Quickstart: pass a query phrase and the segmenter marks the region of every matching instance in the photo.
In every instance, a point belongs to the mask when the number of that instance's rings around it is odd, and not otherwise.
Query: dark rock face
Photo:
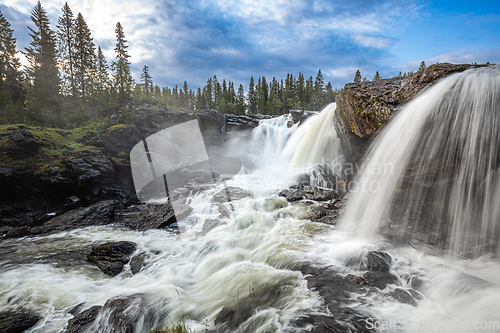
[[[106,201],[102,201],[82,209],[78,209],[67,212],[48,221],[40,226],[31,228],[29,230],[29,234],[33,235],[38,234],[44,234],[58,232],[95,225],[100,225],[112,223],[115,209],[115,203],[111,199]]]
[[[99,312],[102,308],[102,306],[94,306],[78,314],[68,321],[68,324],[66,329],[66,333],[83,333],[87,332],[90,327],[95,320]]]
[[[225,114],[227,132],[233,134],[236,132],[245,132],[248,136],[252,130],[259,125],[260,120],[265,119],[269,119],[273,116],[260,114],[238,115],[240,116],[229,114]]]
[[[179,200],[169,201],[164,204],[151,204],[134,206],[133,210],[129,210],[123,217],[118,219],[117,222],[121,225],[125,226],[133,230],[145,231],[151,229],[156,229],[168,227],[177,221],[187,217],[192,211],[192,207],[186,204],[183,199],[177,199]]]
[[[95,264],[104,273],[111,276],[117,276],[122,270],[124,265],[129,261],[131,256],[135,251],[137,247],[135,243],[127,241],[120,241],[118,242],[110,242],[98,245],[93,245],[92,250],[87,257],[89,261]]]
[[[67,158],[65,162],[71,172],[79,182],[102,178],[110,178],[114,172],[113,164],[107,159],[102,151],[94,147],[89,147],[86,149],[82,149],[76,152],[74,157]]]
[[[14,310],[9,310],[0,312],[0,333],[21,333],[30,328],[34,326],[41,318],[38,314],[32,312],[25,309],[18,309]]]
[[[103,141],[107,151],[112,155],[115,156],[122,152],[129,153],[132,148],[141,140],[141,131],[134,125],[116,125],[108,128],[106,135],[103,139]]]
[[[23,159],[27,158],[36,154],[41,146],[41,142],[34,140],[32,133],[28,130],[22,126],[18,132],[7,136],[11,142],[5,147],[3,147],[3,151],[9,156],[16,159]]]
[[[445,63],[428,66],[423,72],[418,72],[406,78],[395,78],[373,81],[347,84],[342,91],[336,98],[337,108],[335,123],[336,128],[344,145],[351,153],[354,161],[359,161],[366,151],[373,138],[378,131],[392,116],[399,108],[419,94],[422,90],[435,83],[440,79],[454,73],[462,72],[470,68],[488,66],[486,65],[473,65],[463,64],[457,65]]]

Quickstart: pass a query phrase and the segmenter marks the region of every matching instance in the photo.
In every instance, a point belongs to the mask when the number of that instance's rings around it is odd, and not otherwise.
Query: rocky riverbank
[[[29,230],[45,230],[47,226],[54,224],[53,218],[73,209],[83,207],[106,200],[111,200],[115,203],[127,206],[135,201],[135,191],[131,171],[129,154],[132,147],[143,139],[164,128],[194,119],[198,120],[204,141],[207,146],[217,146],[223,144],[230,133],[247,132],[258,125],[259,120],[270,116],[255,115],[245,116],[223,115],[213,110],[206,110],[194,112],[165,109],[157,106],[130,104],[129,108],[135,115],[133,124],[122,124],[122,114],[111,115],[104,121],[68,130],[19,125],[0,125],[0,148],[2,152],[0,160],[0,233],[9,237],[17,237],[29,234]],[[100,223],[107,223],[107,216]],[[74,227],[83,225],[77,222]]]

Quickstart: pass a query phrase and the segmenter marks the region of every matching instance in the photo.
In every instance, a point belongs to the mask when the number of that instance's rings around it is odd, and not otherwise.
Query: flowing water
[[[370,210],[370,214],[359,216],[360,225],[351,220],[346,231],[338,231],[333,227],[309,221],[306,207],[287,202],[276,193],[296,181],[298,176],[314,163],[328,164],[334,171],[341,158],[338,140],[333,130],[334,103],[319,114],[308,119],[300,126],[287,127],[288,116],[265,120],[255,129],[249,142],[242,145],[228,142],[228,155],[248,159],[256,167],[245,176],[237,175],[226,183],[248,189],[252,197],[233,202],[232,218],[222,218],[224,223],[204,235],[200,233],[205,220],[218,218],[219,212],[211,197],[221,186],[190,198],[193,213],[179,224],[187,230],[181,234],[168,230],[130,231],[114,226],[91,227],[53,235],[28,238],[5,240],[0,243],[0,310],[22,306],[33,309],[45,318],[28,332],[61,332],[72,315],[68,312],[80,303],[83,310],[113,298],[140,294],[141,304],[130,311],[139,313],[140,319],[133,332],[142,332],[183,321],[197,333],[214,327],[214,320],[224,306],[238,313],[242,306],[251,307],[251,316],[233,332],[292,332],[291,322],[304,314],[327,314],[318,294],[308,289],[306,280],[297,268],[303,263],[314,263],[332,268],[341,275],[351,274],[362,275],[364,258],[370,250],[386,251],[393,257],[392,273],[398,276],[401,288],[409,288],[419,280],[423,297],[416,307],[398,302],[390,294],[397,287],[391,284],[383,291],[374,292],[363,289],[351,295],[350,307],[370,318],[366,326],[382,332],[474,332],[474,326],[485,327],[484,332],[498,332],[500,323],[500,266],[495,259],[485,256],[470,260],[437,256],[426,248],[405,245],[395,246],[376,234],[378,224],[372,228],[369,221],[382,221],[388,212],[382,211],[386,205],[375,196],[373,207],[360,208],[355,202],[365,202],[361,193],[354,193],[353,203],[348,207],[347,216],[356,216],[353,210]],[[138,244],[138,252],[148,253],[146,265],[137,275],[132,275],[129,265],[116,277],[106,276],[86,261],[84,256],[93,244],[111,240],[129,240]],[[394,153],[405,150],[399,145],[416,144],[410,132],[403,131],[389,150]],[[423,105],[432,105],[441,95],[442,86],[437,85],[417,100]],[[109,312],[100,316],[91,332],[107,332]],[[391,186],[386,202],[399,181],[390,177],[380,180],[380,192]],[[404,172],[405,158],[387,161],[400,163],[391,172]],[[363,229],[371,237],[353,237],[349,229]],[[404,110],[384,132],[390,134],[398,120],[405,117]],[[411,120],[418,126],[422,115],[416,111]],[[383,154],[375,148],[371,154]]]

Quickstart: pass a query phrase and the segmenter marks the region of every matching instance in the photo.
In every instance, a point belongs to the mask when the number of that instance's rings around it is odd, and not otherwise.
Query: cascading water
[[[386,222],[390,220],[392,229],[402,221],[403,236],[410,235],[418,239],[438,244],[456,254],[476,256],[486,253],[500,254],[500,205],[500,79],[500,68],[481,68],[450,76],[429,89],[410,103],[396,115],[374,144],[367,158],[367,165],[357,181],[360,186],[354,193],[346,209],[344,228],[355,232],[359,238],[374,236]]]
[[[178,224],[185,230],[181,234],[166,230],[131,231],[115,226],[95,226],[52,235],[4,240],[0,243],[0,310],[23,308],[32,309],[43,317],[30,331],[31,333],[48,332],[62,332],[73,315],[72,309],[78,306],[79,311],[98,305],[104,307],[87,332],[113,332],[116,321],[134,317],[133,333],[141,333],[185,320],[192,329],[199,331],[214,327],[215,318],[224,306],[237,312],[244,306],[251,311],[249,318],[238,327],[239,332],[285,332],[290,322],[305,313],[320,312],[318,296],[309,290],[302,274],[294,269],[300,264],[313,236],[323,231],[322,227],[305,220],[307,212],[305,206],[289,204],[276,193],[292,183],[296,174],[289,164],[295,149],[317,116],[313,116],[300,126],[288,127],[288,117],[283,117],[262,121],[252,135],[247,156],[256,166],[254,171],[245,176],[239,175],[228,181],[226,185],[247,188],[252,197],[233,202],[231,218],[220,216],[217,204],[212,204],[212,196],[221,186],[189,198],[193,212]],[[146,266],[134,276],[128,263],[118,276],[110,278],[86,261],[86,256],[92,244],[115,240],[134,241],[137,245],[137,253],[146,254]],[[204,223],[210,219],[220,221],[219,226],[204,235],[201,231]],[[117,318],[112,306],[114,300],[128,309]],[[242,151],[237,148],[231,151],[236,155]]]
[[[336,109],[336,103],[331,103],[324,109],[318,117],[311,125],[308,131],[303,137],[295,150],[291,164],[294,167],[310,167],[316,164],[329,165],[330,169],[339,173],[341,164],[340,160],[342,155],[341,151],[340,142],[336,131],[334,127],[333,117]]]

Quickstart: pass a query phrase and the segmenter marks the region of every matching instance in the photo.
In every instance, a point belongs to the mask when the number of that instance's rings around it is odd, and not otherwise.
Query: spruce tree
[[[257,111],[257,102],[255,90],[255,85],[253,77],[253,75],[250,80],[249,86],[248,97],[248,112],[252,114],[256,113]]]
[[[323,76],[321,72],[321,69],[319,69],[317,75],[315,79],[314,87],[315,93],[317,99],[316,103],[316,110],[320,110],[319,109],[324,103],[324,97],[325,93],[324,88],[324,81]]]
[[[242,115],[246,114],[245,113],[245,96],[244,89],[242,84],[240,84],[238,89],[237,100],[237,114]]]
[[[110,84],[109,77],[109,66],[103,54],[100,46],[99,45],[97,55],[97,62],[96,66],[97,68],[97,72],[95,82],[95,87],[97,92],[100,96],[109,95],[109,88]]]
[[[92,78],[95,76],[96,68],[95,45],[91,36],[91,33],[81,13],[79,13],[76,20],[74,28],[75,43],[74,48],[75,51],[74,56],[75,64],[74,68],[75,72],[75,84],[78,95],[85,100],[88,96]]]
[[[36,28],[29,27],[31,40],[30,47],[25,49],[25,54],[29,64],[27,68],[27,73],[30,83],[27,100],[31,115],[34,120],[41,123],[47,123],[54,125],[59,122],[59,86],[60,82],[58,74],[57,62],[56,41],[55,34],[50,28],[50,24],[46,13],[39,0],[31,13],[31,19]]]
[[[0,11],[0,122],[5,123],[9,122],[11,123],[24,121],[24,109],[23,105],[25,94],[22,84],[22,76],[19,70],[20,64],[18,58],[16,58],[16,40],[13,36],[13,31],[10,27],[10,23],[6,19]]]
[[[379,73],[378,71],[377,71],[374,77],[375,82],[376,80],[380,80],[382,78]]]
[[[355,76],[353,82],[358,83],[360,83],[362,78],[361,75],[360,70],[358,69],[355,74]]]
[[[59,17],[57,28],[58,28],[57,35],[59,59],[62,77],[61,88],[63,93],[75,96],[77,95],[75,82],[74,67],[75,63],[74,56],[75,51],[74,47],[75,41],[75,21],[74,16],[67,2],[62,9],[63,16]]]
[[[421,73],[426,69],[426,66],[425,61],[422,61],[421,63],[418,71]]]
[[[267,82],[265,77],[263,75],[261,83],[261,90],[260,97],[258,105],[259,109],[259,113],[263,114],[267,114],[267,107],[268,93],[269,95]]]
[[[146,99],[149,99],[150,93],[152,86],[152,78],[150,74],[149,73],[149,67],[145,65],[144,64],[143,71],[140,78],[143,83],[144,81],[144,94]]]
[[[133,80],[131,75],[130,64],[129,60],[130,56],[127,51],[128,46],[126,42],[122,26],[119,21],[116,25],[115,31],[117,38],[117,43],[115,47],[116,56],[116,60],[112,64],[113,75],[115,88],[119,102],[129,98],[133,84]]]

